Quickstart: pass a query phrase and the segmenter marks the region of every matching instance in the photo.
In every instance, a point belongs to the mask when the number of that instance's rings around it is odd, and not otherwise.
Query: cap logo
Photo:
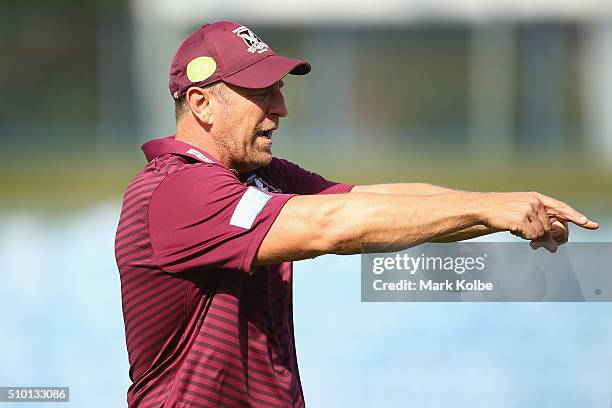
[[[267,44],[261,40],[249,29],[244,26],[240,26],[232,31],[234,33],[243,40],[248,47],[247,50],[248,52],[253,53],[257,52],[259,54],[263,53],[269,50]]]
[[[214,59],[210,57],[206,56],[202,56],[196,58],[192,60],[188,63],[186,72],[188,79],[192,82],[199,82],[203,81],[207,79],[215,72],[216,68],[216,63]]]

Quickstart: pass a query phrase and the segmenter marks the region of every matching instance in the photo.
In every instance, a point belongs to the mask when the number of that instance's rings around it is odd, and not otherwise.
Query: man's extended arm
[[[481,193],[455,192],[427,195],[381,194],[356,192],[348,194],[295,196],[286,203],[260,246],[254,264],[271,264],[286,261],[311,258],[324,254],[355,254],[363,252],[383,252],[397,250],[440,238],[452,233],[480,224],[492,229],[509,231],[526,239],[538,239],[551,231],[549,216],[553,215],[560,219],[567,220],[589,229],[596,229],[598,225],[564,203],[537,193]]]
[[[357,185],[352,189],[351,193],[366,193],[389,194],[423,195],[457,192],[457,190],[425,183],[394,183],[390,184]]]
[[[351,193],[361,193],[395,194],[418,195],[428,195],[444,193],[458,192],[460,190],[456,190],[426,183],[393,183],[391,184],[357,185],[352,189]],[[431,240],[429,241],[438,243],[453,242],[470,239],[498,232],[501,231],[492,229],[480,224],[478,224]]]

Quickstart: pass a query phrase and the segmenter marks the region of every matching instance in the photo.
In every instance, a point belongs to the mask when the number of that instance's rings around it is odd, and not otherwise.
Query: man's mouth
[[[258,131],[256,134],[257,136],[262,137],[267,139],[271,139],[273,131],[273,129],[268,129],[270,130],[266,130]]]

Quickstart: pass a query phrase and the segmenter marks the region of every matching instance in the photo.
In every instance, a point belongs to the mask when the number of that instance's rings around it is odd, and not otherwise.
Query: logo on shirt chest
[[[247,178],[247,185],[255,187],[263,191],[274,193],[281,193],[283,191],[271,185],[264,180],[256,174],[253,174]]]

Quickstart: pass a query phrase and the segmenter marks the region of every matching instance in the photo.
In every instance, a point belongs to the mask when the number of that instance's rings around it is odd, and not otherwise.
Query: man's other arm
[[[389,194],[425,195],[456,192],[460,190],[456,190],[426,183],[393,183],[391,184],[357,185],[353,187],[351,193],[366,193]]]

